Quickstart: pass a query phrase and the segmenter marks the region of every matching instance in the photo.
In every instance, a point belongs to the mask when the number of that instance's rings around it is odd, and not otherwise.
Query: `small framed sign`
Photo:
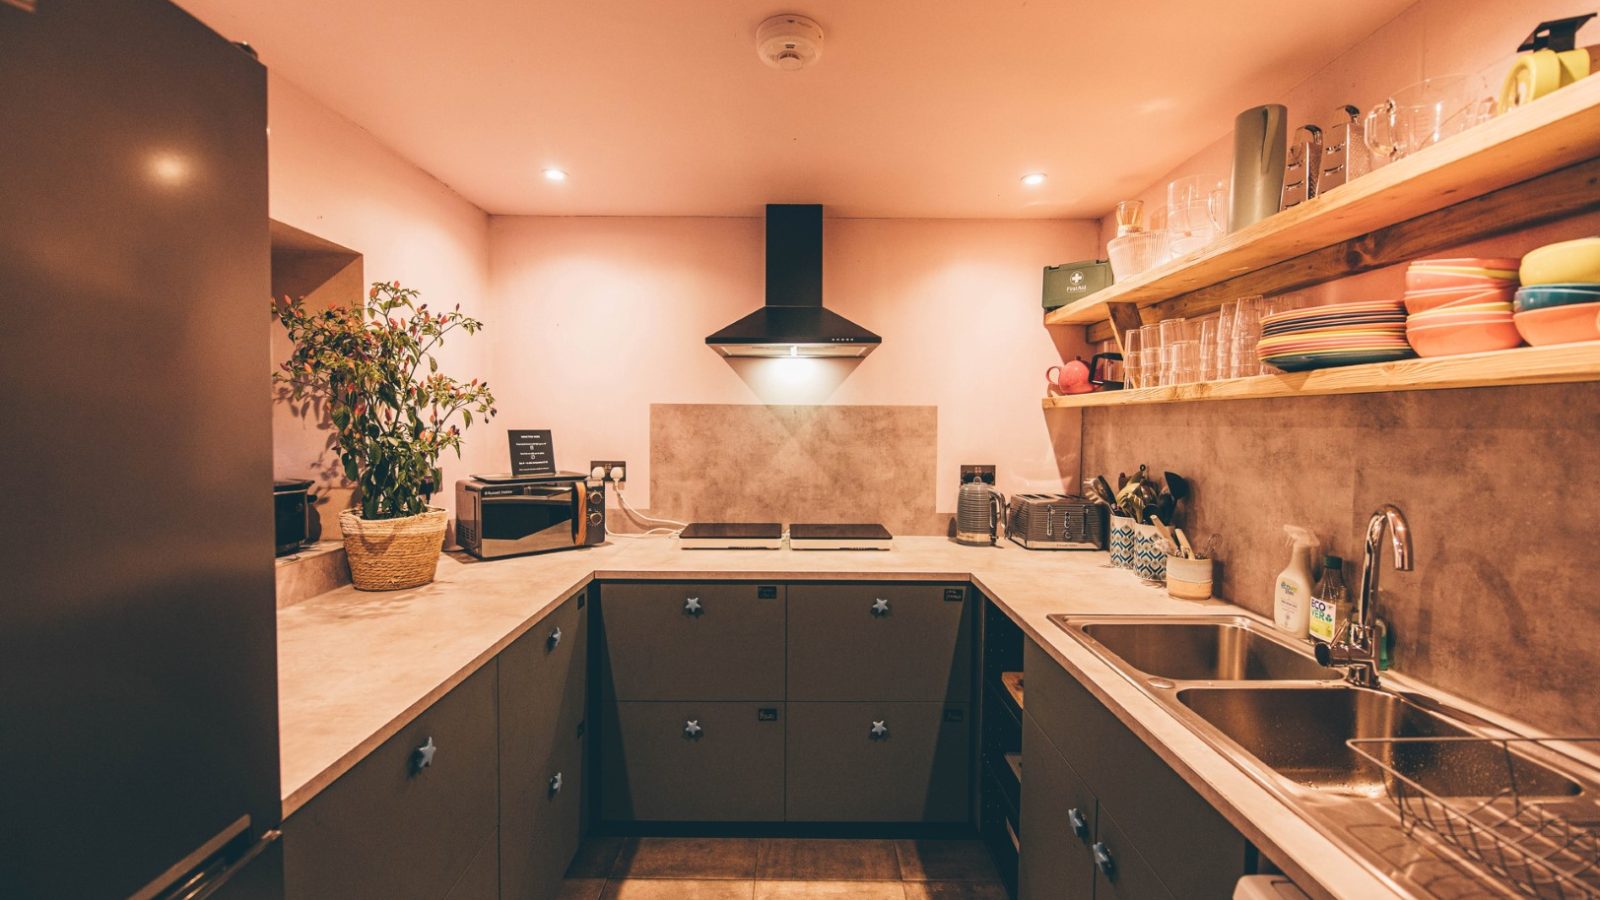
[[[512,474],[518,476],[551,475],[556,473],[553,451],[552,435],[549,429],[541,430],[508,430]]]

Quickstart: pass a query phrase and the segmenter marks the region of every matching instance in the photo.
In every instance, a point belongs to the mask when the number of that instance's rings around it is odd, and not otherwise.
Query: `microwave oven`
[[[478,476],[456,482],[457,541],[466,552],[482,560],[553,551],[602,544],[605,539],[605,483],[589,483],[582,473],[559,473],[546,476]]]

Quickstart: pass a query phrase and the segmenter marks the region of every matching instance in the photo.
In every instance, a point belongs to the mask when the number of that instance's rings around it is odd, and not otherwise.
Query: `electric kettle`
[[[962,484],[959,488],[955,540],[960,543],[974,545],[992,545],[997,543],[1000,523],[1003,515],[1004,497],[1001,493],[982,480],[974,480]]]

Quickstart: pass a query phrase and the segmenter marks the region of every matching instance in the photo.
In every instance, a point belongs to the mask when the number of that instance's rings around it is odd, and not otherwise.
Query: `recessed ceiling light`
[[[559,182],[565,181],[568,177],[566,172],[559,168],[550,167],[543,170],[544,177],[550,181]]]
[[[1022,176],[1021,181],[1023,185],[1031,187],[1043,184],[1047,178],[1047,174],[1040,172],[1035,172]]]

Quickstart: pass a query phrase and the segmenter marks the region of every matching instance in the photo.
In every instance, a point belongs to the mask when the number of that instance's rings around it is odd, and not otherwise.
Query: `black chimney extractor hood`
[[[766,305],[705,338],[707,344],[726,357],[864,357],[880,344],[882,338],[822,306],[822,261],[823,211],[821,205],[772,205],[766,207]]]

